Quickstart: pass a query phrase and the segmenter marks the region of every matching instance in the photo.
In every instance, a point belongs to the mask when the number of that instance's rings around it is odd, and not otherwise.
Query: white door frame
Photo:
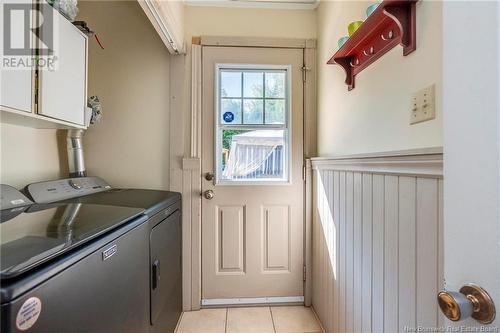
[[[244,37],[220,37],[204,36],[193,38],[191,47],[187,55],[191,57],[191,84],[190,151],[190,155],[183,158],[181,168],[177,170],[171,169],[172,189],[182,191],[183,201],[183,298],[183,309],[187,311],[200,309],[201,305],[201,161],[201,146],[202,76],[202,52],[203,46],[227,46],[250,47],[289,48],[302,49],[304,53],[304,158],[314,157],[316,153],[316,41],[311,39],[260,38]],[[304,299],[305,305],[311,305],[311,222],[312,210],[310,194],[310,177],[306,177],[305,187],[304,208],[305,213],[304,248],[304,263],[306,267],[306,281],[304,285]],[[171,141],[171,145],[179,145],[180,138]],[[310,168],[306,168],[305,173],[309,174]]]

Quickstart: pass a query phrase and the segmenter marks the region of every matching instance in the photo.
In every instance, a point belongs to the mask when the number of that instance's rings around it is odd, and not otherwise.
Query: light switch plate
[[[420,90],[412,95],[410,107],[410,124],[414,124],[430,120],[435,119],[435,85],[432,85]]]

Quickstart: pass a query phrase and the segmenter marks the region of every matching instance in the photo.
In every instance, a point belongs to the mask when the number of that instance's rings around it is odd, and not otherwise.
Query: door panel
[[[244,269],[243,264],[245,260],[244,255],[245,221],[244,212],[244,206],[230,206],[228,207],[219,207],[215,209],[219,212],[216,219],[218,227],[218,231],[215,237],[218,237],[217,246],[217,257],[220,261],[218,273],[231,272],[243,273]]]
[[[223,64],[235,67],[252,65],[253,75],[243,73],[240,77],[270,86],[264,93],[257,89],[249,92],[257,96],[263,95],[276,99],[264,101],[265,119],[283,119],[281,110],[283,101],[281,87],[271,86],[282,73],[275,68],[286,67],[289,78],[289,98],[286,103],[290,111],[286,131],[291,135],[290,145],[283,146],[289,138],[278,131],[256,131],[275,146],[251,149],[252,156],[258,156],[253,166],[247,168],[247,174],[255,175],[259,172],[269,172],[266,180],[252,183],[247,180],[233,183],[226,181],[216,184],[215,180],[202,179],[202,191],[214,191],[213,199],[202,199],[202,299],[303,296],[303,181],[302,177],[303,157],[303,89],[302,76],[303,52],[299,49],[244,48],[232,47],[203,47],[203,111],[202,175],[216,172],[216,126],[215,121],[232,122],[232,117],[217,119],[217,66]],[[242,101],[227,101],[238,108],[241,102],[244,119],[246,103],[261,103],[254,98],[245,100],[246,89],[245,82],[241,87]],[[273,182],[272,178],[281,167],[284,173],[289,172],[289,181]],[[291,162],[285,167],[275,162],[288,152]],[[254,129],[250,128],[239,132],[238,140],[244,141]],[[242,180],[241,171],[246,169],[236,162],[233,165],[238,174],[234,179]],[[239,98],[240,91],[225,86],[229,96]],[[259,68],[277,72],[261,76],[254,73]],[[224,158],[230,159],[235,150],[231,149]],[[236,111],[234,122],[241,121]],[[279,127],[283,123],[277,120],[274,126]],[[278,144],[273,142],[281,142],[283,149],[278,149]],[[263,112],[255,108],[249,112]],[[228,80],[236,75],[227,74]]]
[[[263,239],[265,243],[264,246],[264,265],[263,270],[268,271],[289,270],[290,250],[290,221],[289,206],[271,206],[269,207],[264,207],[264,217],[263,221],[264,231]]]

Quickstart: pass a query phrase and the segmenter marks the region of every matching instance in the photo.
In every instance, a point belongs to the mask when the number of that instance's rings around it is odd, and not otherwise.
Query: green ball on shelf
[[[348,26],[348,32],[349,36],[352,36],[355,32],[363,23],[363,21],[353,21],[355,22],[351,22]]]

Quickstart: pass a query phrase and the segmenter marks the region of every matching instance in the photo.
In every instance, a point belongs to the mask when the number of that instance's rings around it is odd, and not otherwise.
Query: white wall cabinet
[[[40,98],[38,102],[38,113],[45,116],[72,123],[84,126],[87,84],[87,37],[70,22],[62,17],[56,21],[59,41],[56,50],[57,61],[55,70],[46,70],[40,71],[39,80]]]
[[[0,105],[4,108],[9,108],[13,110],[30,113],[33,111],[33,71],[28,69],[4,69],[3,66],[0,70]],[[24,15],[11,15],[10,43],[14,48],[25,44],[24,37],[24,31],[25,19]],[[3,48],[7,46],[4,39],[6,36],[2,33],[0,36],[0,48],[2,48],[2,55],[7,53]],[[9,3],[16,4],[24,3],[24,0],[9,0]],[[4,18],[4,6],[0,5],[0,17]],[[30,40],[30,45],[32,45],[32,40]]]
[[[87,67],[88,37],[51,7],[44,7],[44,11],[51,10],[54,17],[54,31],[48,31],[42,30],[42,34],[47,33],[53,34],[54,40],[55,68],[50,70],[45,68],[39,68],[37,77],[34,75],[35,69],[2,69],[0,77],[1,86],[0,99],[1,121],[18,125],[42,128],[85,128],[85,116],[87,96]],[[18,44],[23,42],[23,36],[26,25],[22,16],[11,16],[13,23],[12,35]],[[21,0],[7,0],[6,3],[17,3]],[[37,42],[32,40],[31,45]]]
[[[0,101],[1,106],[15,110],[28,113],[32,113],[32,100],[33,96],[32,93],[33,89],[32,82],[32,71],[28,70],[2,70],[0,75],[1,79],[0,86],[1,86]]]

